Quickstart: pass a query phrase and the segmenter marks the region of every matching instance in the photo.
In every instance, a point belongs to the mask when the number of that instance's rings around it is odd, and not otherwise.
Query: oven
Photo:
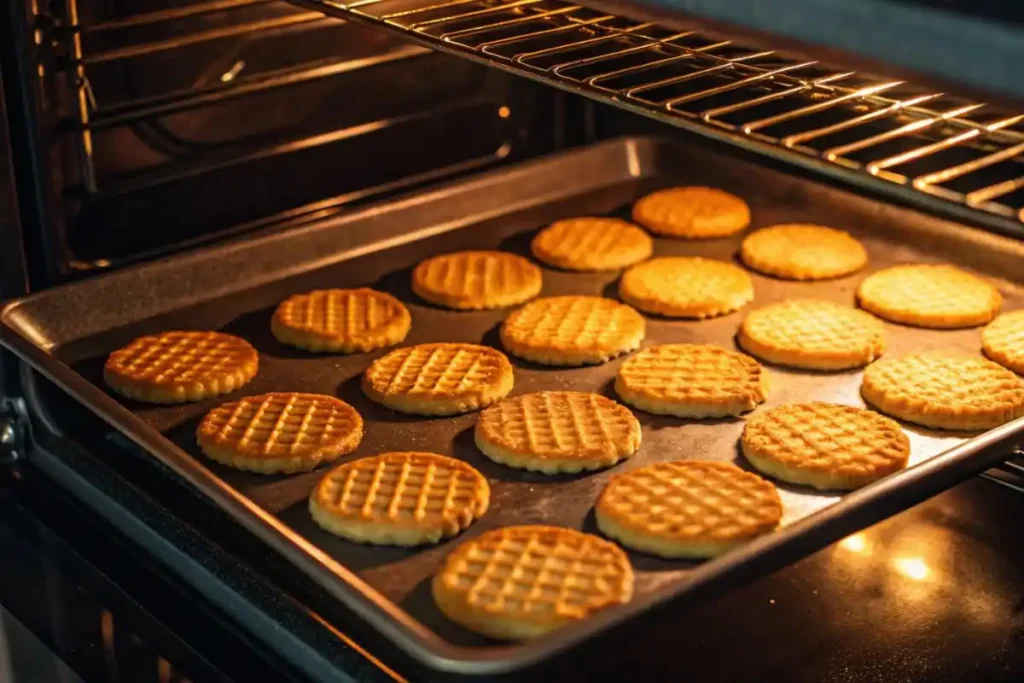
[[[4,7],[0,209],[3,318],[0,418],[3,505],[11,512],[5,543],[30,555],[15,537],[45,538],[52,566],[88,566],[102,592],[198,679],[327,680],[621,673],[698,672],[710,679],[875,680],[904,668],[908,680],[1012,680],[1024,674],[1020,546],[1012,532],[1024,505],[1024,418],[977,435],[909,428],[914,455],[906,472],[844,497],[787,491],[794,514],[774,537],[702,564],[633,559],[640,587],[631,605],[535,641],[513,645],[476,637],[446,621],[430,601],[428,575],[459,539],[419,552],[329,542],[310,521],[303,502],[324,470],[296,477],[243,476],[203,460],[193,441],[198,419],[220,401],[149,411],[115,399],[98,381],[106,354],[140,334],[175,328],[222,330],[248,339],[261,353],[261,370],[250,392],[306,389],[340,397],[363,412],[367,431],[357,456],[417,443],[480,467],[496,494],[487,524],[543,523],[591,530],[596,477],[547,479],[486,464],[473,447],[474,416],[428,421],[400,420],[368,403],[358,386],[367,356],[309,357],[284,351],[270,334],[269,314],[289,294],[327,286],[374,286],[413,306],[412,343],[452,340],[502,347],[496,330],[509,310],[451,314],[423,305],[409,287],[410,268],[425,257],[469,247],[529,254],[529,237],[557,218],[595,214],[625,217],[633,200],[662,186],[699,183],[727,189],[749,201],[755,228],[791,221],[834,224],[866,241],[873,270],[908,261],[949,261],[996,281],[1009,310],[1024,307],[1024,95],[1016,65],[1024,62],[1021,16],[998,3],[863,0],[841,3],[564,2],[560,0],[153,0],[128,4],[107,0],[14,1]],[[707,425],[680,432],[678,420],[643,420],[648,450],[711,453],[732,460],[736,434]],[[564,372],[517,364],[516,393],[562,387],[613,394],[614,364]],[[777,373],[789,400],[859,401],[860,374],[812,375]],[[649,338],[729,344],[743,312],[701,324],[651,320]],[[978,353],[978,330],[926,331],[889,325],[893,354],[943,344]],[[849,299],[859,276],[799,286],[762,277],[754,284],[762,303],[800,295]],[[617,276],[545,272],[544,296],[583,293],[615,298]],[[739,242],[658,240],[656,254],[734,258]],[[89,606],[100,650],[118,639],[109,608]],[[779,620],[779,630],[744,656],[733,639],[755,640]],[[39,610],[8,587],[0,598],[31,615]],[[220,651],[188,632],[193,621],[216,633]],[[33,577],[8,559],[4,577],[30,584]],[[34,631],[54,631],[52,622],[25,618]]]

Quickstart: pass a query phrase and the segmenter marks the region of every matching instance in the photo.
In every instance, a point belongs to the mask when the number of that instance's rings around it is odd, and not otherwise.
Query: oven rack
[[[1017,449],[1013,456],[1004,463],[1000,464],[979,475],[988,480],[1024,494],[1024,451]]]
[[[332,0],[294,0],[298,4],[402,33],[414,40],[717,139],[721,139],[928,208],[1012,234],[1024,236],[1024,114],[1001,112],[993,107],[868,74],[862,74],[772,50],[764,50],[702,32],[673,30],[558,0]]]

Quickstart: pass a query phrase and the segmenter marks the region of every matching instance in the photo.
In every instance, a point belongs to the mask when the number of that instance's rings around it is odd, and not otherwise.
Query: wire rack
[[[1024,451],[1018,449],[1013,458],[981,474],[982,477],[996,483],[1007,487],[1020,493],[1024,494]]]
[[[422,43],[496,66],[715,138],[725,138],[765,153],[1019,235],[1024,233],[1024,115],[997,111],[991,106],[913,87],[907,83],[858,73],[694,31],[674,30],[555,0],[356,0],[347,4],[328,0],[297,0],[302,5],[401,32]]]

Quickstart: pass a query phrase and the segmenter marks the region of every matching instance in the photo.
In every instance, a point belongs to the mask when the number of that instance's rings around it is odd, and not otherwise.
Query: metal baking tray
[[[289,294],[319,287],[371,286],[397,295],[411,310],[414,324],[406,344],[443,340],[498,344],[497,328],[508,311],[454,312],[429,306],[410,293],[410,268],[428,255],[465,248],[498,248],[526,255],[532,234],[554,219],[581,214],[627,215],[632,200],[656,188],[679,183],[713,184],[745,197],[753,207],[753,228],[785,221],[819,222],[847,229],[865,242],[871,256],[868,272],[902,261],[952,261],[994,279],[1012,309],[1024,306],[1024,243],[902,209],[703,148],[647,138],[615,140],[491,172],[469,180],[284,233],[234,242],[49,290],[9,304],[0,315],[2,343],[145,450],[162,461],[375,628],[431,668],[466,673],[497,673],[530,665],[658,606],[703,599],[764,574],[928,497],[1005,457],[1023,437],[1024,419],[976,436],[906,426],[913,448],[911,468],[844,497],[780,484],[786,514],[782,529],[709,562],[694,563],[630,554],[637,575],[634,601],[532,642],[504,645],[475,636],[444,618],[432,603],[428,580],[442,558],[457,544],[488,529],[512,524],[547,523],[595,532],[592,503],[611,474],[662,460],[696,458],[742,462],[736,444],[744,419],[687,420],[636,412],[643,425],[643,443],[637,455],[610,470],[576,476],[546,476],[505,468],[484,458],[473,445],[474,414],[434,419],[400,415],[367,400],[359,389],[360,373],[380,352],[347,356],[310,354],[279,345],[269,331],[273,307]],[[385,450],[429,450],[462,458],[483,472],[492,486],[491,511],[461,536],[436,546],[412,550],[358,545],[325,534],[309,518],[305,499],[324,470],[292,476],[263,476],[226,469],[200,456],[193,434],[201,415],[222,401],[274,390],[321,392],[338,396],[354,405],[366,419],[365,439],[349,460]],[[239,392],[217,399],[175,407],[152,407],[117,399],[102,386],[101,369],[107,353],[138,335],[171,328],[216,329],[246,337],[262,354],[259,375]],[[741,312],[698,323],[649,317],[646,346],[666,342],[708,342],[733,348],[733,336],[746,310],[789,297],[814,296],[850,303],[862,274],[822,283],[786,282],[753,275],[757,300]],[[783,403],[816,399],[859,405],[860,371],[825,374],[770,368],[771,392],[763,410]],[[620,360],[584,369],[553,369],[515,360],[515,395],[543,389],[577,389],[614,395],[612,385]],[[957,347],[978,353],[980,330],[935,331],[887,325],[890,356],[930,347]],[[544,268],[544,295],[578,293],[616,297],[616,273],[579,274]],[[739,237],[703,242],[656,240],[655,255],[689,254],[734,260]]]

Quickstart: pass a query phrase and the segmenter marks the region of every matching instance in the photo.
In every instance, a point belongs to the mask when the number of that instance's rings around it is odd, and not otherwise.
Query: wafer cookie
[[[620,281],[619,294],[624,301],[643,311],[665,316],[702,319],[726,314],[740,308],[753,300],[754,292],[751,279],[743,270],[729,263],[701,258],[675,257],[664,257],[651,260],[628,269]]]
[[[653,240],[641,229],[625,221],[613,218],[593,217],[580,217],[557,221],[540,232],[531,242],[532,255],[544,263],[568,270],[593,271],[619,270],[649,258],[653,251]]]
[[[470,310],[496,308],[519,304],[539,294],[542,286],[541,271],[525,258],[510,253],[495,251],[462,251],[430,258],[417,265],[412,274],[412,287],[415,293],[426,301],[449,308]]]
[[[746,228],[750,222],[750,209],[742,199],[722,190],[708,187],[692,186],[663,189],[647,195],[636,202],[633,208],[633,220],[659,235],[687,239],[705,239],[729,236]]]
[[[999,316],[982,331],[982,348],[986,356],[1003,366],[1019,374],[1024,376],[1024,310],[1009,313]]]
[[[411,328],[411,317],[407,308],[391,295],[366,288],[318,290],[291,296],[279,305],[272,318],[271,329],[275,337],[283,343],[310,351],[348,353],[363,352],[399,343],[405,338]]]
[[[874,273],[861,282],[857,291],[857,299],[864,309],[880,317],[894,322],[930,328],[958,328],[982,325],[993,319],[1000,309],[1002,297],[996,288],[978,277],[950,265],[915,264],[891,267]]]
[[[759,230],[746,237],[741,246],[740,256],[744,264],[755,270],[779,278],[798,280],[815,280],[835,278],[851,274],[863,268],[867,262],[867,252],[861,243],[843,231],[821,226],[804,224],[783,224]]]

